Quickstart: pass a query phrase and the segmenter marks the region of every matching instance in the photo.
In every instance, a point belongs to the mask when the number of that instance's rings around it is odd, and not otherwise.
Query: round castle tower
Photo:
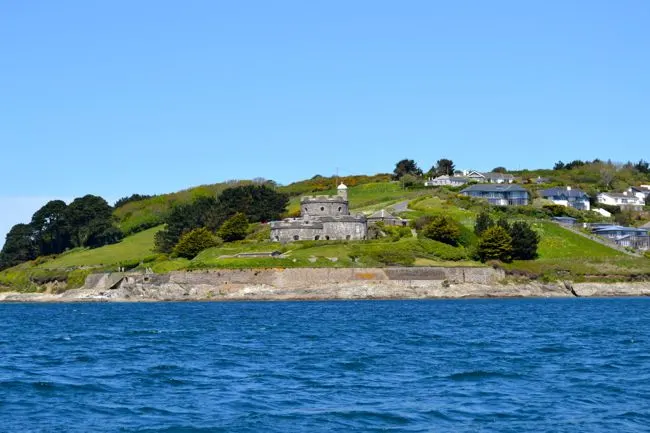
[[[337,189],[337,195],[331,196],[322,195],[320,196],[306,196],[301,198],[301,217],[313,217],[338,216],[349,215],[349,209],[347,195],[347,186],[341,183]]]

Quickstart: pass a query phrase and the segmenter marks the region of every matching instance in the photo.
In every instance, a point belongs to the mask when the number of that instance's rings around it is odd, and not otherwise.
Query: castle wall
[[[301,226],[299,227],[272,227],[271,232],[271,240],[273,241],[285,243],[286,242],[292,242],[298,240],[324,240],[324,231],[322,227],[313,227]]]
[[[365,220],[358,220],[356,221],[329,221],[323,222],[323,231],[324,239],[335,240],[362,240],[366,238],[367,232],[367,226]]]
[[[332,216],[349,215],[348,203],[341,197],[334,196],[332,197],[325,197],[321,198],[317,197],[306,197],[301,202],[301,215],[305,217]]]

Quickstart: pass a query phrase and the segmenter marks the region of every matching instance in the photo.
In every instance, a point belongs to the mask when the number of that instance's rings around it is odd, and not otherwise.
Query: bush
[[[481,236],[486,230],[494,225],[493,220],[487,212],[481,212],[477,217],[474,228],[474,231],[477,236]]]
[[[180,239],[178,243],[174,248],[174,254],[180,257],[191,259],[195,257],[200,252],[208,248],[219,246],[223,242],[206,228],[202,227],[202,228],[195,229],[183,235]]]
[[[248,230],[248,220],[245,214],[239,212],[234,215],[225,221],[219,229],[217,233],[224,241],[229,242],[240,240],[242,240],[246,237]]]
[[[510,262],[512,258],[513,247],[512,246],[512,238],[505,229],[499,226],[495,226],[486,230],[481,238],[480,237],[477,253],[478,256],[482,262],[495,259],[505,262]]]
[[[413,247],[415,251],[421,254],[421,255],[436,258],[441,260],[454,261],[464,260],[468,258],[466,249],[454,247],[438,241],[423,238],[417,240],[417,244]]]
[[[459,223],[449,217],[440,215],[438,216],[434,216],[430,223],[425,226],[422,231],[422,235],[427,238],[435,240],[454,246],[458,245],[458,243],[461,233]]]
[[[512,241],[512,258],[518,260],[531,260],[536,258],[538,254],[537,253],[539,240],[539,235],[532,229],[528,223],[521,221],[517,221],[512,224],[509,231]]]

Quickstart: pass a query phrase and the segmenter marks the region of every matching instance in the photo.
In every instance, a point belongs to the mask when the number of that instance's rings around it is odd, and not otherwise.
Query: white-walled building
[[[635,210],[641,210],[645,206],[645,202],[644,198],[639,197],[627,191],[622,192],[624,193],[602,193],[598,194],[597,199],[598,203],[601,203],[607,205],[618,206],[622,208],[630,209]]]
[[[545,199],[552,201],[555,204],[567,207],[571,207],[580,210],[590,210],[590,205],[589,196],[584,191],[567,186],[568,187],[560,187],[548,189],[540,191],[540,196]]]

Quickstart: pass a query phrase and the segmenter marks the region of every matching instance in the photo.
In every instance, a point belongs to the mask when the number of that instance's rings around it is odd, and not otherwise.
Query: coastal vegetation
[[[45,290],[51,282],[58,282],[68,288],[78,287],[90,272],[129,270],[161,272],[215,268],[417,266],[498,266],[514,277],[547,280],[570,279],[576,281],[632,281],[650,278],[650,261],[648,257],[615,249],[551,222],[551,217],[570,216],[584,222],[600,221],[602,217],[594,213],[562,207],[537,199],[527,206],[505,207],[489,206],[483,201],[459,195],[460,188],[449,187],[427,188],[423,186],[423,173],[414,160],[405,159],[397,163],[393,173],[368,176],[325,177],[319,176],[284,186],[262,179],[206,185],[170,194],[152,196],[137,194],[118,200],[113,208],[100,197],[88,195],[77,199],[68,205],[61,201],[49,202],[35,213],[31,221],[13,227],[0,254],[0,290]],[[408,227],[379,224],[370,230],[367,241],[302,241],[284,245],[270,242],[268,221],[299,214],[300,195],[334,193],[337,180],[348,184],[351,211],[369,213],[397,205],[393,212],[409,221]],[[551,185],[576,185],[590,191],[614,189],[650,182],[646,162],[619,164],[594,160],[556,164],[555,170],[531,170],[511,171],[534,196],[536,190]],[[650,220],[648,211],[632,212],[613,208],[613,220],[640,225]],[[454,173],[455,163],[445,158],[436,161],[427,174]],[[535,182],[540,176],[549,178],[542,187]],[[503,167],[495,167],[495,173],[508,171]]]

